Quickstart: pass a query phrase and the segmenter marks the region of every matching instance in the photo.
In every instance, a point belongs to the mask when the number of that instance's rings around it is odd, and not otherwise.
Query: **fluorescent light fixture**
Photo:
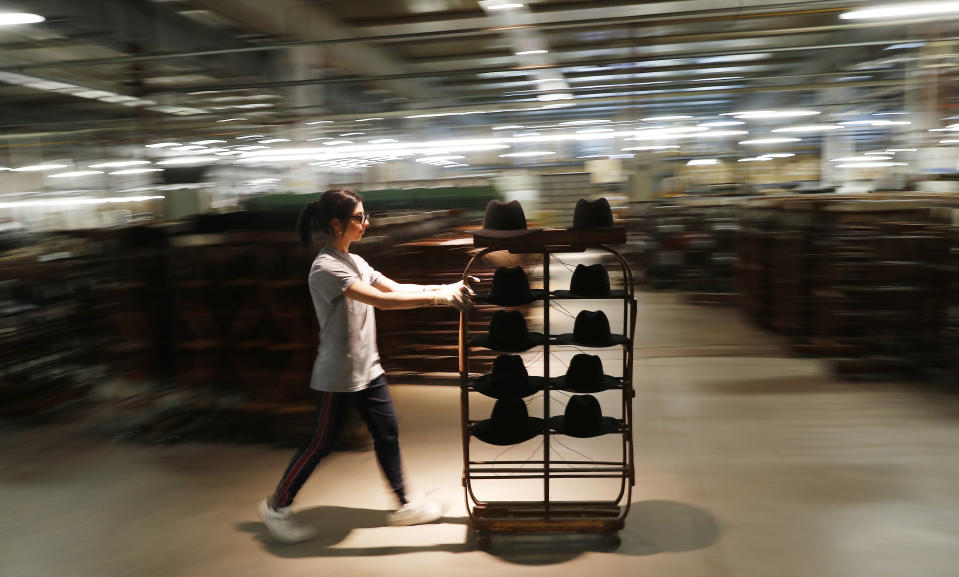
[[[170,147],[181,146],[181,144],[176,142],[159,142],[161,143],[149,144],[145,146],[148,148],[165,148]]]
[[[205,145],[221,143],[225,143],[228,141],[222,140],[211,139],[209,140],[205,140],[197,141],[193,142],[193,144],[198,145]]]
[[[907,166],[907,163],[891,162],[859,162],[857,163],[852,163],[835,165],[838,168],[880,168],[896,166]]]
[[[736,162],[763,162],[772,160],[772,158],[768,156],[759,156],[755,157],[749,157],[740,159]]]
[[[747,124],[743,121],[739,120],[732,120],[728,121],[712,121],[701,123],[697,126],[710,128],[717,127],[724,127],[740,125]]]
[[[783,137],[779,138],[775,137],[773,138],[764,138],[740,141],[739,144],[744,145],[755,145],[774,144],[796,142],[802,141],[798,138]]]
[[[12,169],[12,171],[23,172],[39,172],[64,168],[68,165],[58,164],[40,164],[38,165],[31,165]]]
[[[544,54],[548,53],[548,50],[542,49],[535,49],[533,50],[529,50],[521,51],[514,53],[517,56]]]
[[[832,124],[815,124],[811,125],[799,125],[775,129],[771,131],[775,133],[810,133],[836,130],[842,128],[840,125]]]
[[[911,148],[891,148],[886,150],[886,152],[896,153],[901,152],[917,152],[918,150],[919,149]]]
[[[265,138],[265,135],[259,134],[250,134],[252,135],[248,135],[238,136],[234,138],[237,140],[243,140],[250,139]]]
[[[959,139],[945,139],[939,141],[939,144],[955,144],[959,143]]]
[[[330,124],[335,122],[336,121],[326,120],[320,120],[316,121],[312,121],[304,123],[307,125],[309,125]]]
[[[371,117],[369,118],[358,119],[354,121],[357,122],[367,122],[372,121],[383,120],[383,118],[381,117]]]
[[[526,126],[522,125],[500,125],[502,126],[496,126],[492,127],[492,131],[523,129]]]
[[[347,140],[334,140],[330,141],[321,143],[326,146],[333,146],[349,144],[353,144],[353,141]]]
[[[795,156],[795,153],[769,153],[761,155],[765,157],[776,158],[784,158],[791,157]]]
[[[490,1],[488,2],[481,2],[481,4],[487,11],[510,10],[522,8],[526,5],[525,4],[516,2],[507,2],[503,1],[497,2]]]
[[[398,140],[389,138],[386,138],[382,139],[375,139],[370,141],[369,140],[370,144],[375,144],[394,143],[399,142]]]
[[[545,102],[561,100],[570,100],[574,98],[573,94],[565,93],[556,93],[552,94],[543,94],[537,95],[537,100]]]
[[[197,145],[186,145],[184,146],[174,147],[170,149],[171,151],[184,152],[189,152],[202,150],[206,150],[208,147]]]
[[[804,110],[758,110],[756,111],[748,111],[729,113],[723,114],[742,119],[771,119],[788,118],[808,116],[819,115],[820,111]]]
[[[693,116],[685,115],[665,115],[663,116],[655,116],[643,118],[640,120],[649,122],[668,121],[683,120],[695,118]]]
[[[235,118],[230,118],[218,120],[215,122],[221,123],[237,121],[244,121],[249,119],[242,117],[233,117]]]
[[[585,129],[581,129],[576,131],[577,134],[587,134],[604,133],[615,132],[615,128],[589,128]]]
[[[499,155],[500,158],[517,158],[528,157],[545,156],[557,154],[552,151],[528,151],[526,152],[519,152],[503,154]]]
[[[892,159],[892,157],[886,156],[873,156],[869,157],[864,156],[860,157],[845,157],[830,159],[830,162],[842,162],[849,163],[878,161],[881,160],[883,161]]]
[[[959,12],[959,2],[951,1],[943,1],[939,2],[916,2],[886,5],[873,8],[868,8],[846,12],[839,15],[839,19],[873,19],[896,18],[914,18],[923,16],[955,14]]]
[[[112,203],[139,202],[149,200],[165,198],[162,196],[135,196],[133,197],[88,198],[90,197],[54,198],[8,202],[0,202],[0,208],[10,208],[29,207],[33,206],[40,207],[63,207]]]
[[[713,158],[711,159],[692,159],[687,162],[686,166],[699,166],[716,165],[720,164],[720,160]]]
[[[367,133],[363,132],[350,132],[346,133],[342,133],[337,136],[345,137],[350,136],[364,135]]]
[[[749,132],[744,130],[711,130],[706,132],[696,133],[695,136],[702,138],[721,138],[731,136],[741,136],[749,134]]]
[[[921,42],[910,42],[894,44],[883,49],[885,50],[898,50],[916,48],[924,46],[927,43],[919,41]]]
[[[290,139],[282,138],[270,138],[268,139],[257,141],[261,144],[269,144],[283,142],[288,142],[292,141]]]
[[[49,175],[49,177],[54,178],[64,178],[79,177],[97,174],[103,174],[103,171],[90,170],[88,171],[75,171],[53,174]]]
[[[111,175],[125,175],[142,174],[146,173],[162,171],[162,169],[158,168],[134,168],[130,169],[125,169],[108,173]]]
[[[259,185],[276,183],[282,180],[278,178],[262,178],[260,179],[256,179],[248,181],[248,185]]]
[[[623,148],[622,151],[650,151],[659,150],[678,149],[681,147],[678,145],[650,145],[648,146],[640,146]]]
[[[558,126],[580,126],[597,124],[610,123],[612,120],[604,119],[592,119],[590,120],[579,120],[560,122]]]
[[[38,23],[46,21],[44,17],[36,14],[24,13],[0,12],[0,26],[7,26]]]
[[[89,165],[90,168],[118,168],[141,165],[150,164],[152,162],[145,160],[130,160],[126,161],[118,161],[101,163]]]

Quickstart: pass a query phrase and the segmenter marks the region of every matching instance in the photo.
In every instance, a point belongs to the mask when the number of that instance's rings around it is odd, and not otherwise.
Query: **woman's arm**
[[[381,276],[374,287],[375,288],[387,293],[418,293],[438,291],[442,289],[442,285],[400,284],[385,276]]]
[[[458,290],[465,286],[461,280],[456,283],[441,285],[404,284],[398,283],[381,274],[377,282],[374,286],[384,292],[401,292],[412,293],[433,292],[447,290]],[[470,276],[469,281],[476,283],[480,282],[479,278]],[[471,295],[473,291],[468,291]]]
[[[461,310],[469,307],[471,303],[468,294],[460,291],[440,290],[426,292],[420,291],[416,292],[398,291],[386,292],[365,282],[357,280],[344,291],[344,296],[384,310],[410,309],[430,306],[449,305]],[[422,286],[420,285],[396,285],[400,286]],[[377,286],[382,285],[382,281]]]

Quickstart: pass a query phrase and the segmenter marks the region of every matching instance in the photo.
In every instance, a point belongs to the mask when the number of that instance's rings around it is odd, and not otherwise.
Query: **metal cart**
[[[471,434],[470,397],[480,393],[470,384],[470,356],[469,313],[462,313],[460,320],[459,359],[461,390],[461,422],[464,465],[463,483],[470,525],[479,547],[486,549],[492,545],[492,533],[556,533],[590,533],[604,536],[607,546],[614,548],[620,545],[618,533],[624,526],[635,482],[632,430],[632,400],[634,393],[632,378],[636,307],[632,275],[626,259],[606,245],[625,243],[625,229],[618,228],[610,230],[584,230],[546,229],[531,236],[508,239],[491,239],[474,237],[474,246],[481,249],[466,266],[463,277],[465,282],[475,262],[491,252],[505,250],[515,254],[542,254],[544,290],[543,311],[545,343],[543,349],[545,385],[543,391],[544,418],[548,421],[551,414],[550,399],[550,348],[563,346],[549,331],[550,302],[557,299],[550,288],[550,262],[553,254],[583,252],[589,249],[598,249],[614,256],[621,266],[624,288],[612,297],[623,302],[623,335],[627,336],[622,348],[622,386],[607,394],[621,393],[621,425],[618,434],[621,438],[621,458],[614,460],[550,460],[550,437],[559,434],[546,427],[542,434],[543,450],[541,460],[474,460],[471,456],[471,443],[480,441]],[[557,479],[583,479],[616,479],[620,480],[618,495],[610,500],[551,500],[551,484]],[[506,482],[519,479],[542,479],[542,499],[509,501],[481,500],[474,490],[474,481],[490,479]],[[575,298],[565,294],[564,299]]]

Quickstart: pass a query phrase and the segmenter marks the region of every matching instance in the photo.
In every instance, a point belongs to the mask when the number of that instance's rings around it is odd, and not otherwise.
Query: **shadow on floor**
[[[701,508],[674,501],[644,501],[633,504],[626,520],[626,528],[619,533],[623,544],[617,549],[611,549],[605,536],[584,534],[492,534],[492,547],[485,552],[507,562],[522,565],[547,565],[567,562],[591,551],[641,556],[667,552],[691,551],[708,547],[719,539],[720,528],[713,516]],[[468,519],[464,517],[445,517],[436,522],[463,526],[463,542],[426,545],[386,545],[375,547],[337,547],[355,530],[387,526],[387,511],[328,506],[306,509],[298,514],[298,519],[319,529],[318,536],[311,541],[295,545],[282,545],[273,541],[262,522],[237,523],[237,530],[252,533],[274,556],[286,558],[319,557],[353,557],[380,556],[424,552],[468,553],[479,551],[473,530],[468,527]]]

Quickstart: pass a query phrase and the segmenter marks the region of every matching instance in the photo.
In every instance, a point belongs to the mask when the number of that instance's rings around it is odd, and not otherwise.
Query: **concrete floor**
[[[734,308],[688,306],[673,294],[643,294],[635,349],[638,392],[634,403],[637,481],[620,548],[610,553],[598,540],[578,537],[495,539],[492,551],[480,551],[468,537],[462,489],[458,391],[453,388],[392,384],[400,421],[407,479],[413,489],[432,490],[449,503],[448,517],[433,525],[403,528],[383,526],[392,499],[370,453],[335,453],[319,467],[296,501],[303,519],[321,528],[318,540],[294,546],[273,545],[255,514],[255,504],[272,489],[292,453],[287,449],[190,443],[168,446],[109,440],[91,433],[88,422],[74,421],[27,429],[6,429],[0,439],[0,577],[217,576],[428,575],[536,575],[802,577],[955,577],[959,563],[959,405],[955,395],[918,383],[844,383],[831,378],[822,360],[795,358],[771,336],[748,325]],[[491,495],[510,495],[509,481],[496,482]]]

